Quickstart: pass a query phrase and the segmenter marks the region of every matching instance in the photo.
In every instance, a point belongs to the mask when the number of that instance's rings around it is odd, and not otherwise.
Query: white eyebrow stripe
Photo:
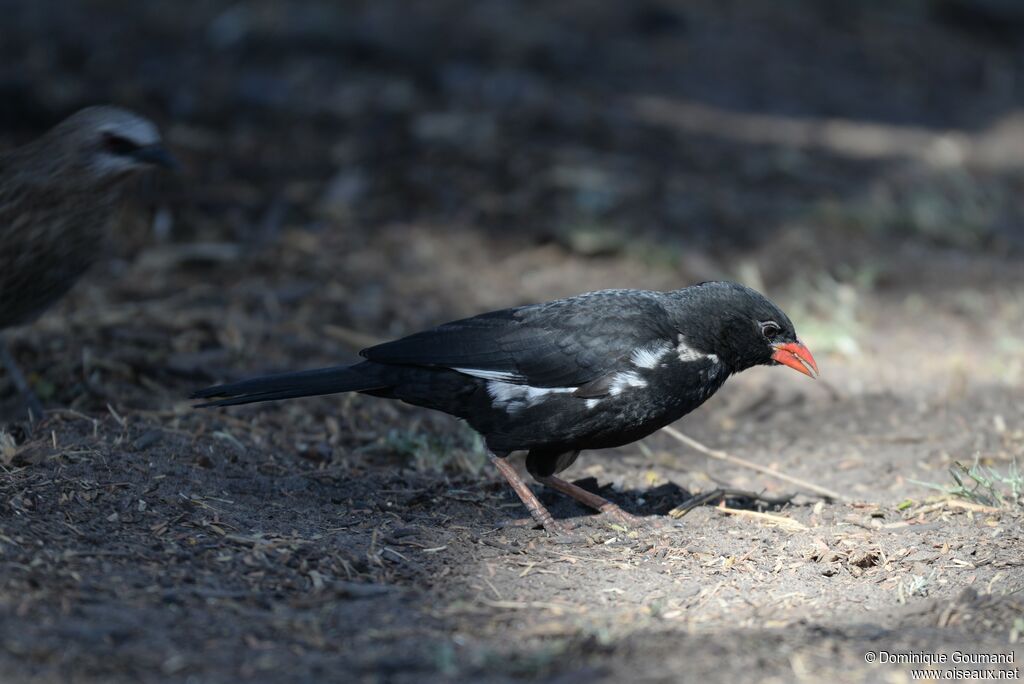
[[[669,351],[671,347],[670,343],[666,342],[660,342],[655,344],[635,349],[630,356],[631,364],[639,368],[652,369],[657,367],[663,358]]]

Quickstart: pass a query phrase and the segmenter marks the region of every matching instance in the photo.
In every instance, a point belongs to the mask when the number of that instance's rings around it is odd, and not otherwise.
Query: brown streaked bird
[[[0,331],[31,322],[68,291],[89,266],[103,254],[108,228],[120,200],[125,181],[137,171],[153,166],[175,167],[175,162],[163,147],[159,131],[152,122],[130,111],[110,106],[94,106],[78,111],[33,142],[0,156]],[[42,408],[0,336],[0,360],[36,418],[42,415]]]

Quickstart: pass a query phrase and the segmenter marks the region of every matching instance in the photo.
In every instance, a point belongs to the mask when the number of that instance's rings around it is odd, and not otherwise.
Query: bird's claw
[[[540,523],[533,517],[507,520],[498,523],[499,528],[533,528],[540,527],[545,530],[549,539],[554,543],[564,544],[585,542],[589,539],[585,534],[580,532],[581,523],[563,520],[553,520]]]
[[[549,540],[553,543],[558,544],[586,544],[592,542],[591,537],[584,528],[584,521],[557,520],[553,525],[545,526],[545,529],[549,536]]]
[[[638,516],[627,512],[614,503],[601,510],[597,517],[614,524],[631,528],[658,531],[667,531],[676,528],[675,522],[659,516]]]

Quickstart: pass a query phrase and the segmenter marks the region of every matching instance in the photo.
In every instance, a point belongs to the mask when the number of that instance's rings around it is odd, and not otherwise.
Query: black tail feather
[[[237,382],[214,386],[194,392],[190,398],[215,400],[198,404],[196,408],[228,406],[308,396],[377,389],[385,385],[374,374],[367,371],[370,364],[364,362],[353,366],[343,366],[257,377]]]

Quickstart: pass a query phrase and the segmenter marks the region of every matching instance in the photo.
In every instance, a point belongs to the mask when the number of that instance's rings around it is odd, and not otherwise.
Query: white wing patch
[[[670,350],[670,344],[667,342],[661,342],[651,346],[638,348],[633,351],[630,358],[631,363],[638,368],[653,369],[657,367],[663,358]]]
[[[502,408],[509,413],[515,413],[544,401],[546,397],[556,394],[570,394],[576,391],[576,387],[541,388],[504,382],[500,380],[490,380],[487,384],[487,390],[492,399],[493,407]]]
[[[699,361],[714,356],[713,361],[717,363],[717,356],[706,354],[693,348],[688,345],[684,337],[680,334],[676,350],[679,360],[683,362],[690,362]]]
[[[490,380],[487,384],[487,391],[492,400],[492,404],[495,408],[502,409],[512,415],[522,410],[541,403],[551,396],[556,395],[566,395],[574,393],[578,388],[570,387],[541,388],[525,385],[509,383],[498,380]],[[611,395],[617,395],[627,387],[644,387],[647,383],[634,372],[625,372],[616,376],[610,389]],[[586,409],[593,410],[603,401],[599,398],[586,398],[585,403]]]
[[[637,373],[633,371],[626,371],[618,373],[613,377],[609,387],[609,394],[612,396],[617,396],[623,392],[626,388],[642,388],[647,386],[647,382]]]
[[[559,387],[543,388],[514,382],[522,377],[512,373],[476,369],[452,368],[458,372],[487,380],[486,388],[494,408],[505,410],[510,415],[542,403],[553,395],[570,395],[577,391],[579,387]],[[641,389],[648,386],[647,380],[637,371],[630,370],[616,373],[609,384],[608,393],[611,397],[617,397],[628,389]],[[663,343],[659,345],[635,350],[631,356],[631,361],[636,367],[650,370],[656,368],[663,357],[671,351],[671,344]],[[589,410],[595,409],[601,402],[601,398],[585,398],[585,407]]]
[[[487,380],[495,380],[504,382],[508,382],[520,379],[520,376],[513,372],[466,368],[451,368],[459,373]]]

